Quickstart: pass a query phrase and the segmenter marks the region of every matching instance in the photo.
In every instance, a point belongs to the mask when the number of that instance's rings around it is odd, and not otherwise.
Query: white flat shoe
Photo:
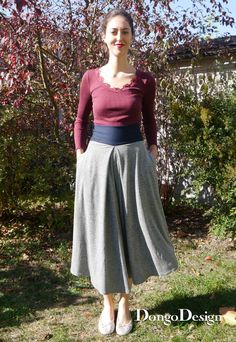
[[[115,328],[114,317],[113,320],[108,321],[104,321],[101,313],[98,324],[98,329],[101,334],[106,335],[110,334],[114,332]]]
[[[133,324],[132,318],[128,323],[125,324],[119,321],[118,317],[117,316],[116,327],[116,333],[119,335],[125,335],[129,333],[132,330]]]

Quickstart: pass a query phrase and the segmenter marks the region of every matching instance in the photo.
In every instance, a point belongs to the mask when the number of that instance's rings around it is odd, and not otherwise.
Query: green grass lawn
[[[181,221],[181,229],[189,232],[180,236],[178,218],[172,216],[169,220],[171,237],[179,262],[179,269],[165,277],[149,277],[146,282],[139,285],[133,285],[130,297],[130,307],[132,316],[134,320],[134,328],[131,334],[124,337],[118,336],[114,333],[108,337],[101,336],[97,329],[97,322],[103,306],[102,296],[91,285],[88,278],[78,278],[70,274],[70,261],[72,232],[49,234],[50,230],[44,230],[44,235],[40,234],[38,229],[28,231],[24,228],[9,228],[1,235],[0,308],[0,341],[43,341],[48,340],[56,342],[83,341],[145,341],[149,342],[168,341],[178,342],[189,341],[236,341],[236,327],[232,327],[213,320],[213,324],[209,324],[205,321],[173,321],[168,324],[162,320],[153,319],[163,317],[168,313],[172,315],[179,315],[179,309],[189,309],[193,315],[219,315],[219,308],[226,306],[236,306],[236,253],[229,240],[217,238],[208,234],[204,226],[197,229],[197,223],[192,231],[186,228],[187,224],[185,220]],[[138,309],[146,309],[150,319],[136,321]],[[119,295],[115,293],[114,297],[117,303]],[[211,256],[211,260],[206,260],[205,256]]]

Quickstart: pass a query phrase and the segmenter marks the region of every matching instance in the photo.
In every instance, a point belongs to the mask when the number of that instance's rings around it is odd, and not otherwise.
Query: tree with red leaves
[[[206,19],[206,15],[214,21],[220,22],[224,25],[232,25],[234,21],[223,7],[227,0],[211,0],[211,7],[201,0],[192,0],[194,6],[190,11],[184,10],[174,10],[172,6],[173,0],[153,0],[147,1],[127,0],[122,1],[88,0],[81,2],[70,0],[65,1],[33,0],[0,0],[0,108],[1,112],[0,123],[0,132],[2,137],[9,141],[15,136],[21,134],[43,135],[58,143],[63,139],[70,151],[74,150],[72,135],[75,116],[78,103],[79,86],[81,78],[85,70],[99,65],[107,58],[100,35],[100,17],[110,9],[116,7],[122,7],[130,12],[136,24],[136,37],[130,52],[130,58],[133,65],[152,71],[159,81],[165,76],[168,52],[174,53],[175,49],[182,44],[186,43],[196,49],[198,39],[203,31],[209,35],[215,30]]]

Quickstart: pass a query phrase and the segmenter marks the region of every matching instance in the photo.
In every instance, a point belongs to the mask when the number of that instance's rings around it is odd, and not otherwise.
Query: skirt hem
[[[165,273],[161,274],[157,273],[148,273],[143,279],[136,282],[132,282],[133,285],[139,285],[146,281],[149,277],[153,276],[164,277],[177,270],[179,269],[178,264],[177,266],[169,270]],[[132,291],[127,292],[122,289],[123,290],[112,290],[108,291],[100,290],[95,286],[94,285],[90,279],[91,285],[101,294],[118,293],[129,293]],[[91,280],[91,276],[84,273],[76,273],[71,271],[71,275],[72,274],[78,277],[80,276],[89,277]]]

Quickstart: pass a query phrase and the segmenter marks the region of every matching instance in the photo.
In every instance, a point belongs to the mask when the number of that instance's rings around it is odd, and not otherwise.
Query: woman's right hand
[[[76,158],[80,158],[78,157],[85,152],[84,151],[83,149],[77,149],[76,152]]]

